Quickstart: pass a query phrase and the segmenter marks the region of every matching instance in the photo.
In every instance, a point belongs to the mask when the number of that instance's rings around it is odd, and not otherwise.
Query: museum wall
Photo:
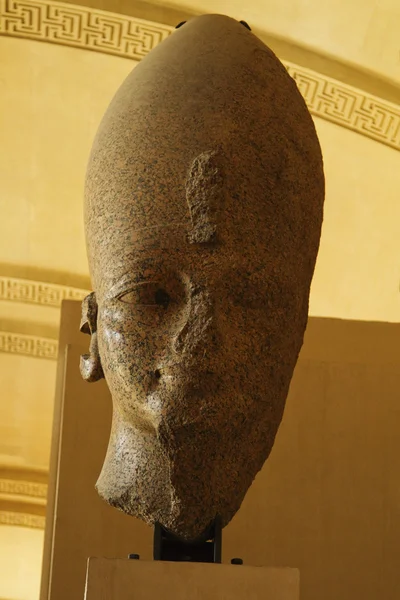
[[[1,70],[1,80],[13,83],[4,87],[0,96],[0,111],[2,122],[2,137],[0,174],[2,189],[2,212],[8,216],[0,224],[1,247],[0,263],[16,266],[16,272],[22,272],[23,267],[28,276],[33,268],[37,278],[51,272],[60,274],[58,283],[89,283],[83,227],[82,206],[84,176],[92,141],[101,118],[115,91],[135,64],[127,59],[62,46],[12,38],[0,37]]]
[[[44,530],[20,527],[1,525],[0,534],[0,594],[2,599],[12,600],[16,599],[37,600],[39,595],[41,573],[40,569],[44,535]]]
[[[400,217],[399,189],[400,185],[400,154],[383,145],[318,118],[316,124],[324,157],[326,180],[326,197],[323,228],[319,253],[310,298],[310,315],[336,318],[398,322],[400,318],[399,287],[399,270],[395,247],[399,239],[397,223]]]

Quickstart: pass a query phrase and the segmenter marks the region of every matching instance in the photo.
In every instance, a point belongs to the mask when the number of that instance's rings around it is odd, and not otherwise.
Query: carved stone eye
[[[166,309],[167,309],[171,299],[169,295],[164,289],[161,288],[156,291],[155,296],[155,300],[156,304],[162,306]]]
[[[184,25],[186,22],[187,21],[184,21],[180,22],[180,23],[176,25],[175,29],[177,29]]]
[[[156,282],[148,282],[139,285],[119,296],[119,300],[127,304],[133,304],[131,305],[153,307],[160,306],[167,309],[171,301],[169,294]]]

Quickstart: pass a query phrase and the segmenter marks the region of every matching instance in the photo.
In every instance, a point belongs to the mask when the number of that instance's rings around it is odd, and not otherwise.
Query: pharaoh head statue
[[[312,119],[294,81],[274,54],[241,23],[221,15],[204,15],[183,24],[134,68],[114,97],[100,125],[89,160],[85,196],[85,224],[89,262],[94,292],[84,301],[81,329],[91,334],[90,353],[81,358],[81,373],[90,382],[105,376],[113,400],[113,419],[107,455],[96,487],[106,502],[151,524],[158,522],[185,540],[199,537],[218,514],[226,525],[238,509],[250,485],[270,453],[282,417],[287,393],[306,327],[310,286],[319,244],[323,210],[324,182],[321,152]]]

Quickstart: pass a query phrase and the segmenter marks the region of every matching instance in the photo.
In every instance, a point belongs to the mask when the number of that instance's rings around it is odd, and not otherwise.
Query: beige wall
[[[18,527],[0,525],[0,598],[12,600],[37,600],[39,595],[40,581],[41,556],[42,552],[44,535],[42,530],[31,530]]]
[[[56,362],[35,358],[28,358],[15,354],[5,353],[0,356],[0,387],[1,391],[0,402],[0,464],[41,467],[47,468],[49,463],[51,428],[53,412],[55,372]]]
[[[67,275],[88,276],[83,226],[83,189],[84,175],[92,141],[101,118],[116,89],[134,66],[134,62],[121,58],[55,45],[0,36],[0,80],[9,82],[0,95],[0,127],[2,134],[0,153],[0,179],[1,183],[0,212],[8,217],[0,221],[0,263],[33,268],[37,271],[61,272]]]
[[[399,192],[400,188],[400,153],[374,141],[322,120],[315,119],[324,157],[326,180],[326,196],[324,220],[319,254],[311,292],[310,311],[311,316],[318,316],[365,320],[389,321],[400,322],[400,302],[399,287],[400,273],[398,257],[400,210]]]

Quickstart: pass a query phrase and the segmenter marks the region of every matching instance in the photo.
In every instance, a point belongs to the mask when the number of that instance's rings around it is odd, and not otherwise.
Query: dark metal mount
[[[162,561],[216,563],[221,563],[222,551],[222,530],[221,519],[218,515],[208,529],[202,536],[193,541],[185,541],[170,532],[157,522],[154,528],[154,533],[153,556],[154,560]],[[240,558],[233,558],[230,564],[242,565],[244,561]],[[128,558],[134,560],[140,559],[139,554],[129,554]]]
[[[153,556],[154,560],[195,562],[212,563],[221,563],[222,549],[222,529],[220,516],[216,518],[202,537],[190,542],[185,541],[172,534],[159,524],[156,524],[154,530],[154,543]]]

